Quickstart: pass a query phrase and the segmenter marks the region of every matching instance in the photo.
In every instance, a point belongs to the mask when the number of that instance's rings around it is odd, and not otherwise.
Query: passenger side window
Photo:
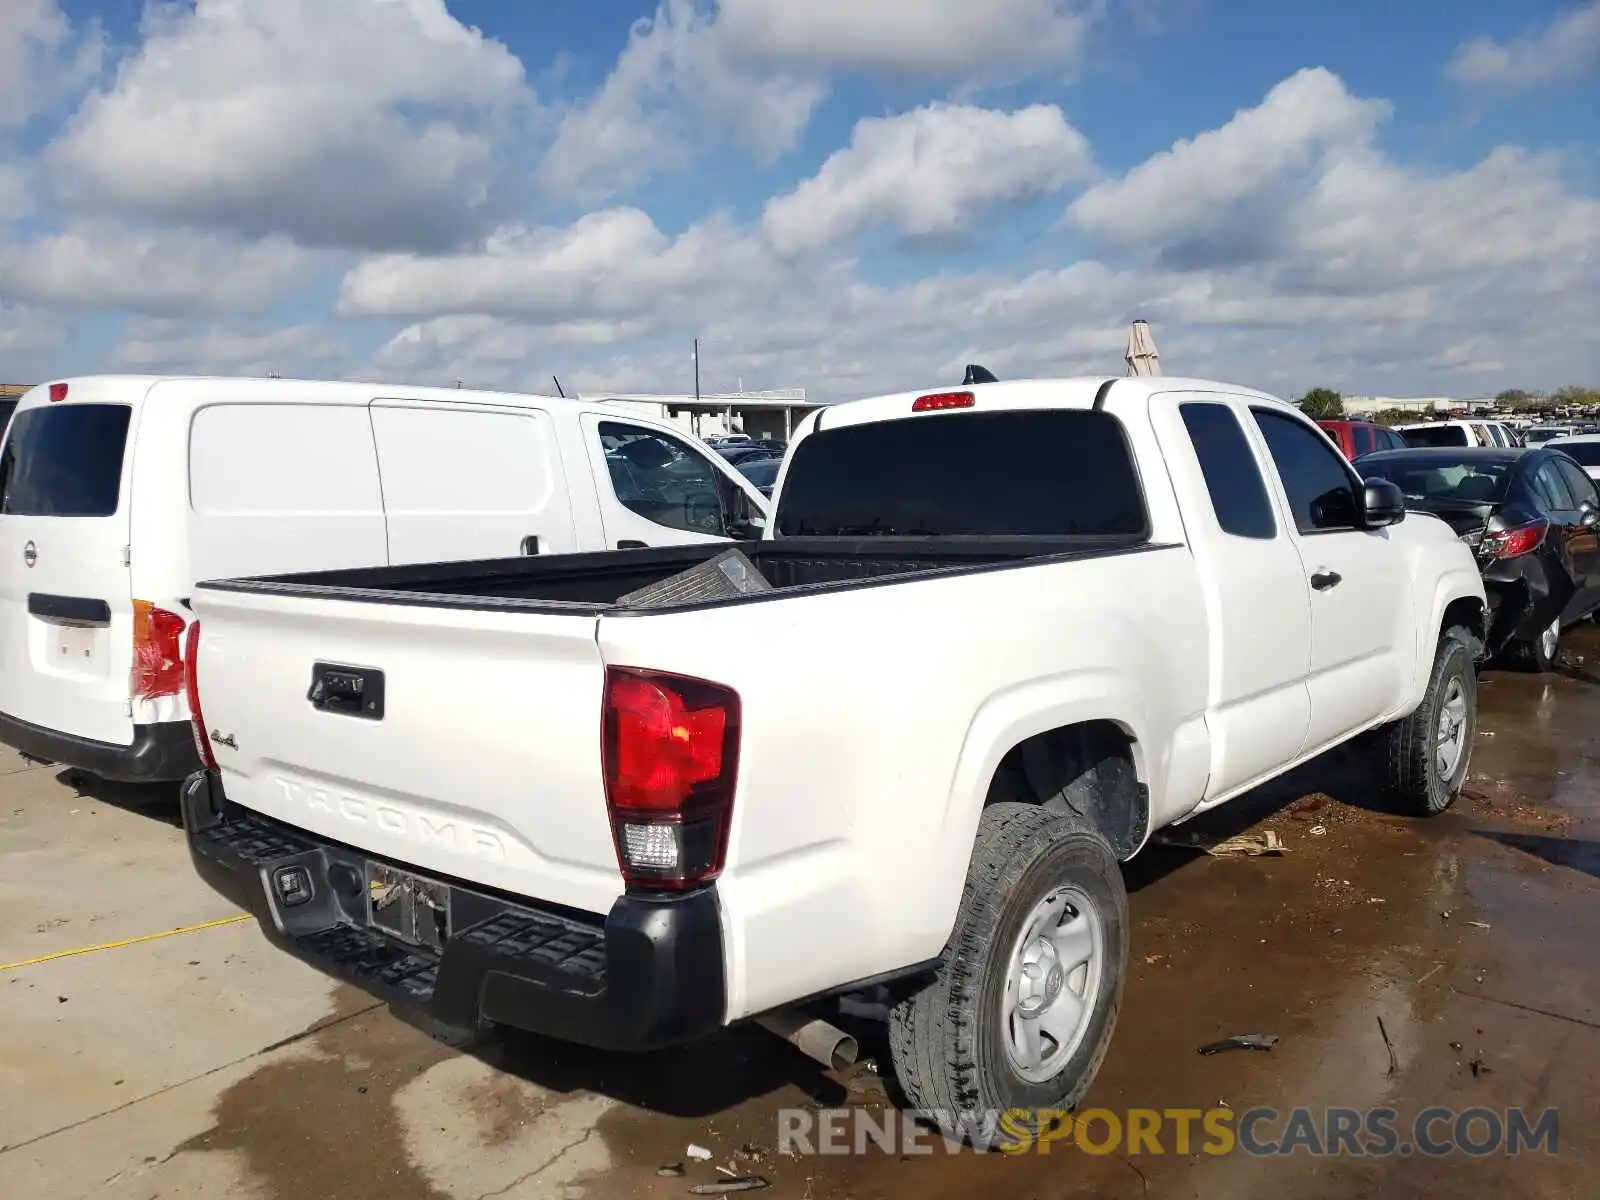
[[[1600,511],[1600,498],[1593,481],[1581,468],[1569,462],[1557,459],[1553,461],[1568,486],[1569,491],[1575,501],[1574,508],[1580,508],[1586,504]]]
[[[658,431],[619,422],[601,422],[597,428],[617,500],[632,512],[659,525],[683,531],[720,536],[729,533],[728,507],[733,489],[704,458],[682,441]]]
[[[1296,525],[1302,534],[1355,529],[1360,527],[1361,502],[1356,483],[1343,458],[1331,449],[1298,419],[1265,409],[1252,409],[1253,416],[1265,439],[1290,503]]]
[[[1277,532],[1271,504],[1254,455],[1234,411],[1227,405],[1215,403],[1184,403],[1179,411],[1196,453],[1218,523],[1224,532],[1242,537],[1271,540]]]
[[[1364,425],[1356,425],[1352,427],[1355,458],[1371,452],[1375,449],[1373,429]]]
[[[1554,511],[1569,511],[1576,508],[1576,503],[1563,480],[1554,460],[1546,460],[1536,471],[1531,481],[1534,491],[1541,501]]]
[[[1383,448],[1396,450],[1408,448],[1408,444],[1402,436],[1389,429],[1383,429],[1382,433],[1385,440]]]

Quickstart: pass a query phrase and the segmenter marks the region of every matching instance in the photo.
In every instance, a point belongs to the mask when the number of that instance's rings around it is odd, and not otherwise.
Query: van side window
[[[1232,408],[1220,403],[1183,403],[1179,410],[1197,456],[1218,523],[1225,532],[1241,537],[1271,539],[1277,532],[1271,504],[1252,449]]]
[[[131,408],[127,405],[70,403],[57,406],[26,409],[14,419],[0,457],[0,512],[10,515],[46,517],[110,517],[118,510]]]
[[[727,532],[726,507],[728,486],[708,461],[680,440],[658,431],[621,422],[601,421],[598,430],[615,495],[622,506],[656,524],[684,531],[723,537]]]
[[[1360,497],[1346,461],[1296,418],[1259,407],[1251,411],[1265,439],[1290,503],[1300,533],[1313,533],[1359,529]]]

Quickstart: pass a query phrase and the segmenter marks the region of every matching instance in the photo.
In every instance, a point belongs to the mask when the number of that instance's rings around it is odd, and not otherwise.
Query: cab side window
[[[1251,411],[1264,437],[1289,500],[1296,526],[1303,535],[1360,529],[1361,500],[1355,481],[1343,458],[1299,419],[1267,409],[1257,408]]]
[[[1245,538],[1270,539],[1276,536],[1276,523],[1269,498],[1253,452],[1233,410],[1225,404],[1209,403],[1182,403],[1179,411],[1196,453],[1219,526],[1226,533]]]
[[[731,488],[707,460],[680,440],[659,431],[620,422],[600,422],[599,434],[617,501],[632,512],[659,525],[683,531],[721,536],[728,534],[728,510]]]

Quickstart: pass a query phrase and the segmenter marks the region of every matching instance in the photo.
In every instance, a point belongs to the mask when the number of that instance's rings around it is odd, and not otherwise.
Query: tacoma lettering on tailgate
[[[500,835],[493,830],[448,818],[430,816],[377,800],[299,783],[279,776],[274,778],[286,801],[292,806],[331,815],[353,824],[375,828],[417,844],[499,862],[507,860],[506,848]]]

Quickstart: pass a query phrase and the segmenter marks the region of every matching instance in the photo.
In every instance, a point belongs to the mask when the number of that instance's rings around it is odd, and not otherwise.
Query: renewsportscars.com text
[[[1254,1108],[1243,1110],[1219,1107],[1210,1109],[1093,1109],[1075,1114],[1053,1109],[958,1113],[935,1110],[874,1111],[854,1108],[825,1110],[787,1109],[778,1112],[777,1153],[803,1155],[928,1154],[953,1151],[959,1144],[1011,1154],[1044,1153],[1069,1146],[1092,1155],[1220,1155],[1347,1157],[1555,1154],[1560,1150],[1558,1110],[1429,1107],[1405,1118],[1393,1108]]]

